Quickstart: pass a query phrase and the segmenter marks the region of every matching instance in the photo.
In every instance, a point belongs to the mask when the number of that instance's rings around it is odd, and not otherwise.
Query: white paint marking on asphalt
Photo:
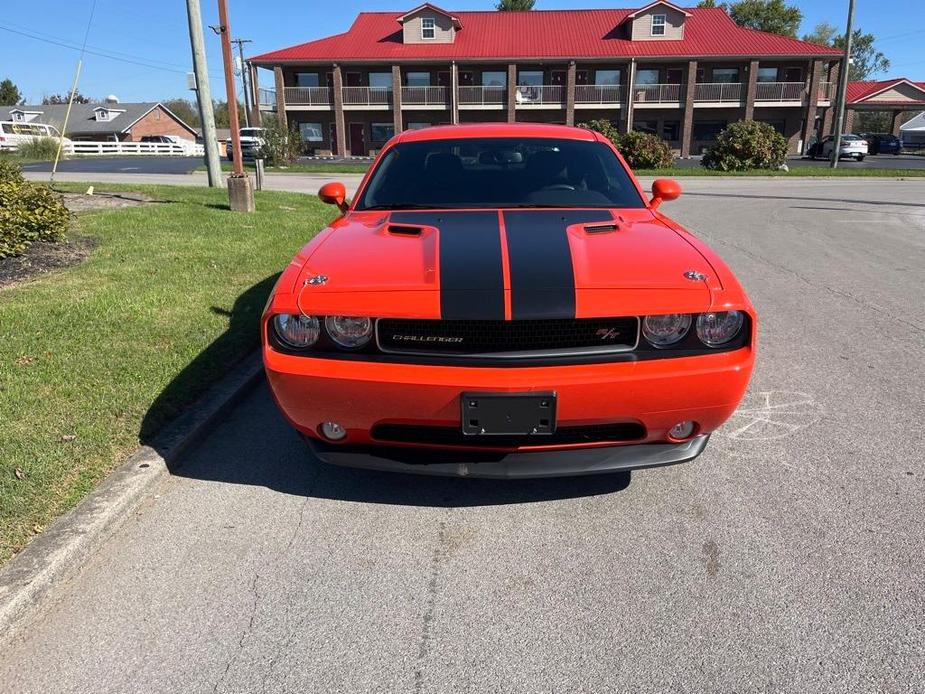
[[[135,171],[140,170],[140,167],[122,167],[118,170],[123,171]]]

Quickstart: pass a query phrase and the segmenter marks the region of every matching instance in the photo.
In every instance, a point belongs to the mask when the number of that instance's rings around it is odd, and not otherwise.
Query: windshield
[[[477,208],[522,207],[603,207],[642,208],[644,203],[629,175],[611,149],[603,143],[549,138],[466,138],[400,143],[387,152],[378,164],[354,209]]]
[[[240,136],[245,137],[261,137],[263,133],[263,129],[257,128],[242,128],[239,132]]]

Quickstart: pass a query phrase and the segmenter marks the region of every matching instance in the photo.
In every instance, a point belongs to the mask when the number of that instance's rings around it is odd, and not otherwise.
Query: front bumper
[[[702,434],[682,443],[638,444],[541,452],[493,453],[470,451],[372,446],[338,446],[307,437],[306,441],[315,455],[325,463],[347,467],[438,476],[514,479],[589,475],[676,464],[691,461],[703,452],[710,434]]]

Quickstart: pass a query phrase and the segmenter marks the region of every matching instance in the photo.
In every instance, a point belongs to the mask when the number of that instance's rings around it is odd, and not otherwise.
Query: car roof
[[[535,123],[480,123],[426,127],[422,129],[409,130],[400,134],[396,142],[412,142],[470,138],[501,138],[518,137],[568,139],[579,141],[593,141],[597,139],[597,134],[587,129],[567,126]]]

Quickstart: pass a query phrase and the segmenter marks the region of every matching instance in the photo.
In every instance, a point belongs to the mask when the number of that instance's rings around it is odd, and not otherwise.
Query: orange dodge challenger
[[[675,181],[657,180],[649,199],[609,139],[586,129],[524,123],[435,127],[401,133],[384,147],[349,204],[342,183],[329,183],[320,190],[321,199],[338,206],[343,213],[300,251],[278,280],[262,319],[263,358],[270,386],[279,408],[321,460],[333,464],[431,474],[491,477],[525,477],[588,474],[692,461],[702,452],[711,433],[734,412],[747,387],[755,359],[756,315],[745,292],[724,262],[702,242],[659,211],[660,204],[681,194]]]

